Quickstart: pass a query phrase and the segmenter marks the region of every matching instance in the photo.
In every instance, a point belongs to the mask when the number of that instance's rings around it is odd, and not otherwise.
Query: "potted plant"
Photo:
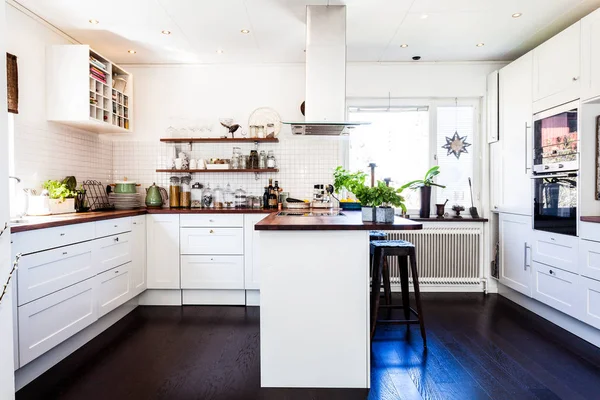
[[[43,188],[48,192],[50,211],[53,214],[62,214],[75,212],[75,197],[77,196],[76,187],[76,181],[74,177],[67,177],[64,181],[50,180],[43,183]]]
[[[376,186],[372,188],[372,192],[373,196],[372,203],[376,208],[375,215],[375,221],[378,223],[393,223],[395,218],[394,207],[400,208],[406,213],[406,208],[404,202],[404,197],[400,195],[404,188],[397,189],[389,186],[384,182],[378,181]]]
[[[416,180],[406,183],[401,189],[407,188],[414,189],[412,190],[420,189],[421,200],[420,213],[420,218],[429,218],[431,210],[431,187],[436,186],[441,188],[445,188],[445,186],[436,183],[432,180],[440,173],[439,166],[435,166],[430,168],[425,175],[424,179],[420,180]]]
[[[334,190],[339,196],[340,208],[347,210],[357,210],[361,209],[361,203],[354,200],[349,195],[351,192],[356,197],[356,191],[359,186],[364,186],[367,174],[360,171],[352,173],[344,169],[339,165],[334,172]]]

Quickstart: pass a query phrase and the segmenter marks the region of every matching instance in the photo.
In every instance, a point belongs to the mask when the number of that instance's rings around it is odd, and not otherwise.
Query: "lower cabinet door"
[[[97,298],[98,308],[98,317],[101,317],[129,300],[130,288],[130,279],[129,275],[131,262],[126,264],[112,269],[98,275],[96,278],[98,282]]]
[[[579,244],[579,259],[578,266],[580,275],[598,280],[600,280],[600,242],[598,242],[580,239]]]
[[[181,285],[182,289],[244,289],[244,256],[181,256]]]
[[[97,320],[97,315],[95,303],[95,279],[91,278],[31,302],[22,306],[18,307],[19,347],[19,358],[21,367],[53,348]]]
[[[143,292],[146,288],[146,225],[145,223],[146,219],[144,215],[133,217],[133,222],[131,246],[132,250],[132,260],[130,268],[130,274],[131,297],[136,296]]]
[[[97,273],[101,273],[117,266],[122,265],[132,260],[131,239],[131,233],[125,233],[107,237],[96,240],[96,250],[94,256],[97,261],[98,265]]]
[[[583,309],[581,319],[588,324],[600,329],[600,281],[593,280],[585,277],[581,277],[581,283],[583,294]]]
[[[580,277],[576,274],[535,262],[533,262],[533,271],[534,275],[533,290],[533,298],[575,318],[581,319],[581,304],[582,294],[579,283]]]
[[[505,285],[528,296],[531,296],[531,267],[530,260],[531,224],[531,217],[527,216],[509,214],[501,213],[499,219],[500,257],[500,282]]]

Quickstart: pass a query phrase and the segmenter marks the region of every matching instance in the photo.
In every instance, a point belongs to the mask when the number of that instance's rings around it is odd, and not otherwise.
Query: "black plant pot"
[[[420,188],[421,200],[420,198],[421,203],[420,210],[420,218],[429,218],[431,210],[431,186],[423,186]]]

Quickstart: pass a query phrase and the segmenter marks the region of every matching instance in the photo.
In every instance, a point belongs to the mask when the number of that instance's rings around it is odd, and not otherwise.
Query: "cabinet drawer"
[[[132,217],[125,217],[123,218],[113,219],[109,220],[97,221],[96,224],[96,236],[98,238],[117,234],[131,231],[132,227]]]
[[[578,258],[578,238],[574,236],[570,236],[550,233],[541,231],[534,231],[534,238],[532,248],[532,259],[537,262],[562,269],[568,271],[576,273],[578,272],[577,262]]]
[[[180,233],[181,239],[181,254],[200,255],[242,255],[244,246],[243,233],[243,228],[182,228]]]
[[[243,256],[181,256],[181,285],[182,289],[244,289],[244,269]]]
[[[94,276],[96,272],[93,260],[93,240],[82,243],[36,253],[24,256],[20,259],[17,284],[18,290],[18,305],[20,306]]]
[[[95,239],[95,223],[91,223],[77,224],[59,227],[35,230],[17,233],[12,235],[13,247],[13,252],[16,254],[21,253],[26,254],[82,242]]]
[[[579,273],[584,276],[598,280],[600,280],[600,242],[596,242],[587,240],[579,240]]]
[[[96,240],[95,253],[94,257],[97,263],[97,273],[101,273],[117,266],[122,265],[132,260],[131,247],[131,233],[123,233],[123,234],[111,236]]]
[[[132,225],[137,226],[145,226],[146,224],[146,216],[144,215],[140,215],[132,217]]]
[[[579,318],[581,309],[581,305],[580,298],[581,292],[578,285],[579,279],[578,275],[549,266],[534,262],[533,265],[534,283],[533,288],[533,298],[575,318]]]
[[[98,319],[129,300],[130,288],[130,263],[128,263],[99,274],[96,278],[98,282],[97,288]]]
[[[583,294],[583,303],[581,319],[585,322],[599,329],[600,329],[600,281],[593,280],[585,277],[581,277],[581,283]]]
[[[243,227],[243,214],[181,214],[180,221],[181,227]]]
[[[95,303],[94,286],[95,279],[92,278],[79,283],[24,305],[18,308],[18,316],[19,354],[21,367],[72,336],[94,322],[97,318]]]

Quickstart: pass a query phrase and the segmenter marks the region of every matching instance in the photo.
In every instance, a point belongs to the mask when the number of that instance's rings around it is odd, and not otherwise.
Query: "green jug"
[[[158,188],[154,182],[153,185],[147,189],[146,197],[145,202],[147,208],[161,208],[163,203],[161,193],[159,187]]]

